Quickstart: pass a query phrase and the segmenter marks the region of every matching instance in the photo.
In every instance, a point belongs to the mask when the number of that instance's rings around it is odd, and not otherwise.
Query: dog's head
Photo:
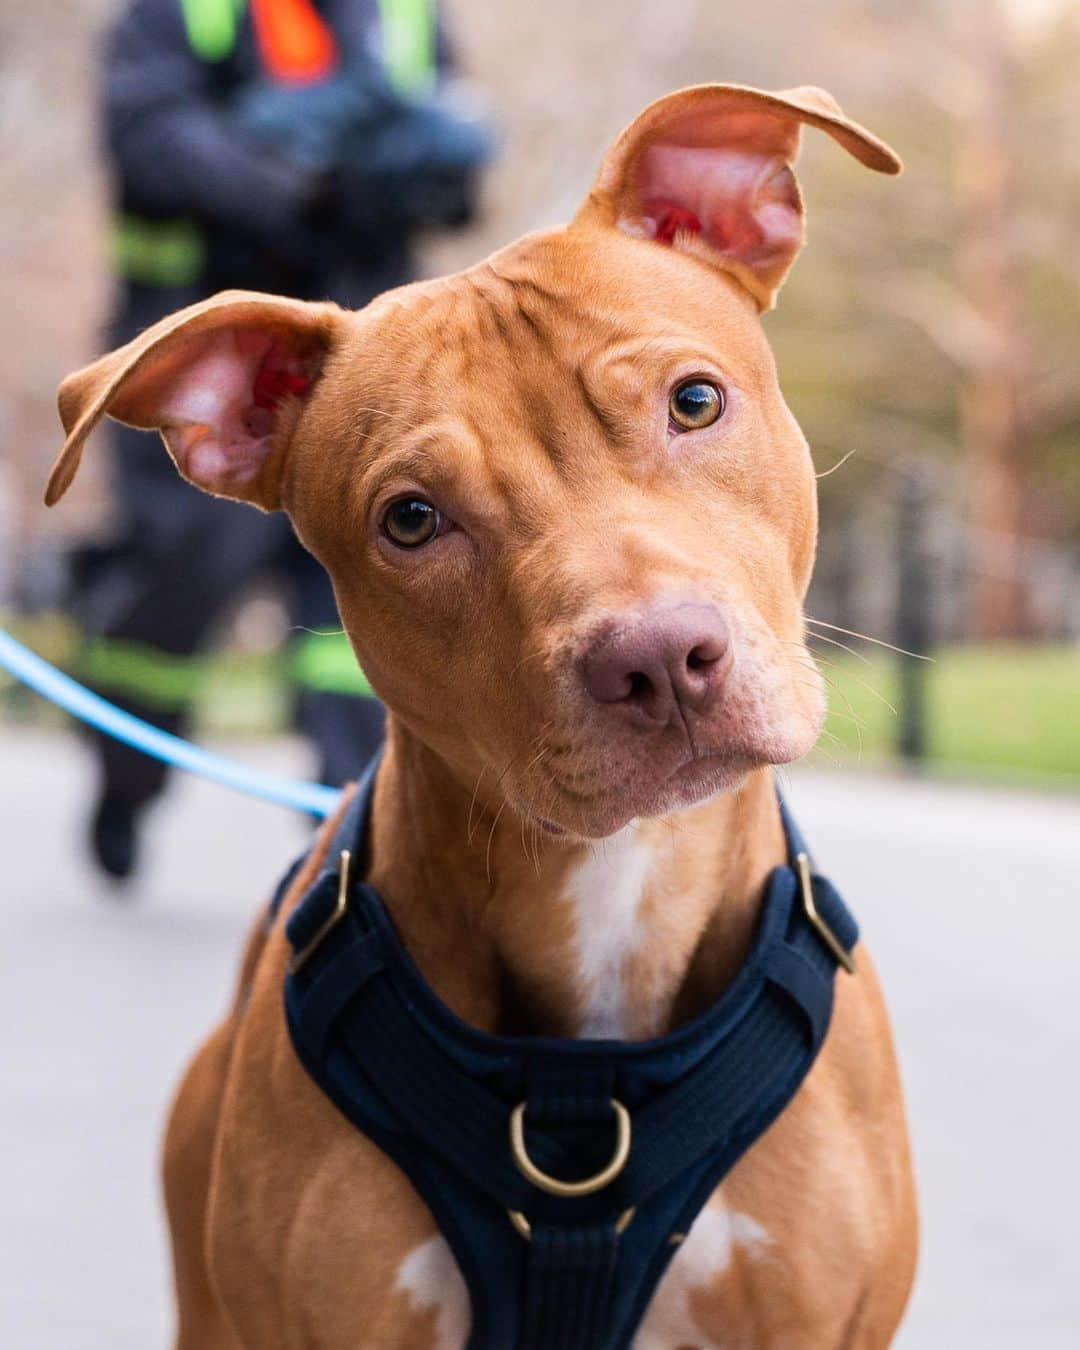
[[[344,624],[370,682],[405,726],[473,784],[479,773],[523,815],[549,829],[601,837],[635,816],[665,813],[737,784],[750,768],[794,760],[814,744],[823,714],[821,685],[803,644],[802,606],[816,545],[815,481],[807,446],[782,397],[760,321],[803,241],[802,203],[792,168],[803,123],[820,127],[873,170],[897,172],[896,156],[813,88],[773,95],[729,86],[698,86],[655,102],[615,141],[586,200],[568,228],[529,236],[462,274],[393,291],[359,312],[246,293],[225,293],[173,316],[63,383],[58,401],[68,440],[52,473],[46,499],[54,503],[72,481],[86,436],[102,415],[161,432],[181,474],[203,490],[288,512],[300,537],[331,573]]]

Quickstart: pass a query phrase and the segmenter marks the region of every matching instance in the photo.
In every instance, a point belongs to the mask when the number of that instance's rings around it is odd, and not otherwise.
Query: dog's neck
[[[482,1029],[507,1033],[642,1038],[660,1034],[701,1012],[716,999],[745,958],[767,873],[782,859],[785,846],[770,772],[754,772],[740,791],[669,818],[634,823],[607,840],[589,843],[551,836],[521,822],[510,807],[482,806],[443,761],[391,717],[374,800],[368,878],[384,898],[408,949],[431,986],[458,1015]]]

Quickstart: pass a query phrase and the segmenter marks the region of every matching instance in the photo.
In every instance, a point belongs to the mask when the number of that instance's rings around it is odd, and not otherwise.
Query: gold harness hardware
[[[339,866],[339,886],[334,910],[319,928],[305,947],[292,955],[288,963],[288,973],[293,974],[300,969],[344,915],[347,908],[351,854],[349,850],[341,850]]]
[[[604,1168],[592,1176],[579,1181],[567,1182],[551,1176],[537,1167],[528,1156],[524,1135],[524,1117],[527,1104],[523,1101],[515,1107],[510,1118],[510,1142],[513,1161],[521,1174],[537,1188],[557,1197],[577,1198],[594,1194],[615,1180],[622,1171],[629,1156],[631,1141],[631,1119],[628,1111],[618,1099],[612,1098],[611,1105],[616,1121],[616,1141],[611,1160]]]
[[[515,1210],[507,1210],[508,1216],[513,1227],[524,1240],[531,1241],[532,1235],[532,1228],[529,1220],[523,1212]],[[621,1212],[615,1223],[614,1228],[615,1234],[621,1236],[632,1220],[636,1212],[636,1207],[629,1207]]]
[[[818,911],[813,896],[809,856],[804,851],[796,856],[795,860],[804,911],[808,920],[821,937],[836,959],[849,974],[855,974],[856,968],[854,958],[843,946]]]

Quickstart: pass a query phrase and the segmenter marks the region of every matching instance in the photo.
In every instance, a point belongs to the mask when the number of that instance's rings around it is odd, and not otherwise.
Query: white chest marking
[[[586,1003],[580,1036],[603,1038],[622,1038],[626,1035],[624,965],[642,937],[638,912],[652,858],[650,850],[637,838],[637,826],[633,822],[613,836],[591,847],[588,855],[567,880],[563,898],[574,906],[576,921],[575,947]]]
[[[705,1346],[704,1332],[693,1316],[692,1297],[694,1292],[707,1287],[730,1267],[733,1249],[740,1248],[753,1258],[761,1257],[771,1241],[765,1230],[750,1216],[729,1210],[721,1204],[709,1204],[698,1216],[657,1289],[634,1341],[634,1350],[669,1350],[674,1346]]]
[[[412,1304],[419,1312],[436,1307],[435,1337],[431,1350],[461,1350],[468,1337],[471,1319],[467,1288],[449,1247],[442,1237],[436,1236],[416,1247],[401,1262],[396,1279],[397,1287],[407,1293]]]

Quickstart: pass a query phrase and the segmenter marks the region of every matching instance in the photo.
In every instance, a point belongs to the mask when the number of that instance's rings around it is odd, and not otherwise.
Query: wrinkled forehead
[[[772,363],[756,312],[735,283],[707,267],[616,232],[557,232],[531,236],[466,272],[392,292],[363,312],[351,372],[371,416],[389,434],[435,420],[456,419],[471,427],[525,423],[554,442],[592,422],[612,440],[631,434],[637,413],[672,376],[712,369],[750,387],[772,378]]]

